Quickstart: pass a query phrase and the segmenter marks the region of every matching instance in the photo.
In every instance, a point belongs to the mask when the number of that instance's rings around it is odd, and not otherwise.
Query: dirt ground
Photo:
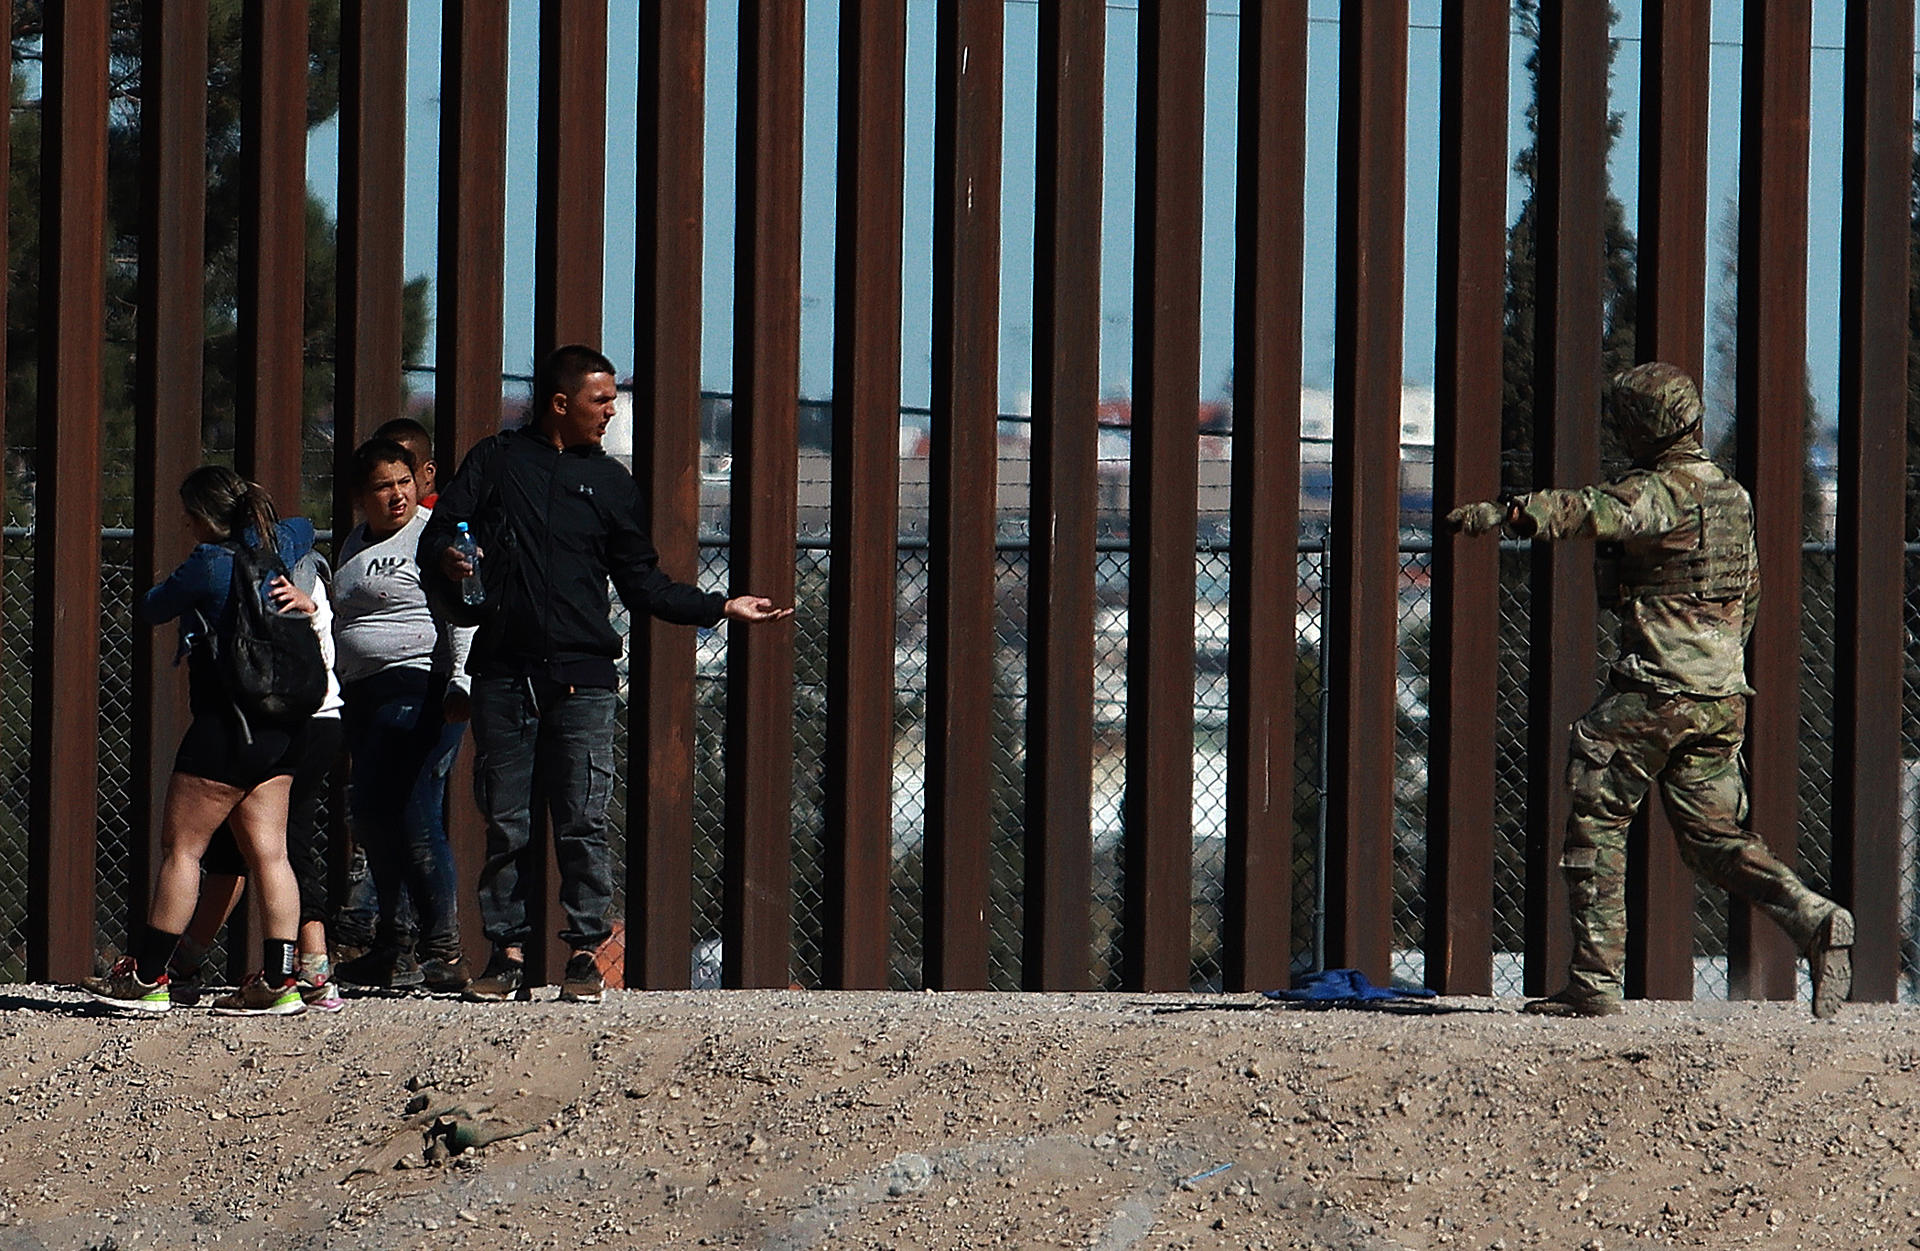
[[[1899,1248],[1920,1243],[1920,1015],[1898,1006],[1851,1006],[1830,1023],[1783,1004],[1632,1005],[1624,1018],[1572,1022],[1523,1017],[1512,1000],[1443,1000],[1434,1014],[1276,1007],[1254,997],[613,991],[602,1006],[366,997],[333,1016],[231,1020],[184,1007],[160,1018],[101,1012],[72,990],[13,986],[0,998],[0,1251],[215,1246],[284,1249],[429,1247],[1118,1248]],[[473,1131],[519,1135],[470,1147]]]

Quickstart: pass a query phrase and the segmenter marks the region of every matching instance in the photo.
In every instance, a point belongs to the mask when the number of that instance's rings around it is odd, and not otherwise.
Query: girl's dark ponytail
[[[206,464],[190,473],[181,485],[180,496],[187,511],[205,522],[217,537],[225,541],[241,542],[250,527],[256,534],[259,547],[278,557],[277,529],[278,515],[267,491],[257,483],[246,480],[228,466]]]
[[[244,526],[250,525],[258,537],[259,548],[272,556],[278,557],[278,540],[277,531],[278,515],[270,496],[264,487],[256,482],[246,481],[244,493],[239,502],[239,517],[243,520],[242,527],[235,530],[236,535],[243,532]]]

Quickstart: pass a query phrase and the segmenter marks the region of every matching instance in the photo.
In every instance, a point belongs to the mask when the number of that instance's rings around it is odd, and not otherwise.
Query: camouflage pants
[[[1713,699],[1632,690],[1609,692],[1573,727],[1568,774],[1572,800],[1561,865],[1568,887],[1573,934],[1570,990],[1615,998],[1624,997],[1622,977],[1627,929],[1625,898],[1627,828],[1657,779],[1683,860],[1697,875],[1758,907],[1782,927],[1801,951],[1834,905],[1812,891],[1753,834],[1742,828],[1748,808],[1740,755],[1748,703],[1744,695]]]

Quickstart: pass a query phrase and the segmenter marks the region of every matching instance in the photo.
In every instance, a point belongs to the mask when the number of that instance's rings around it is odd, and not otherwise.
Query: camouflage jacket
[[[1622,599],[1619,605],[1619,652],[1612,673],[1629,684],[1713,698],[1753,692],[1745,677],[1744,656],[1759,596],[1758,564],[1754,552],[1750,501],[1741,489],[1738,498],[1747,505],[1730,542],[1742,546],[1748,573],[1744,594],[1709,597],[1693,594],[1644,594]],[[1520,498],[1522,518],[1517,530],[1547,540],[1583,538],[1619,543],[1629,558],[1653,562],[1691,552],[1702,543],[1701,486],[1726,480],[1726,475],[1691,440],[1664,453],[1652,468],[1634,470],[1605,484],[1565,490],[1542,490]]]

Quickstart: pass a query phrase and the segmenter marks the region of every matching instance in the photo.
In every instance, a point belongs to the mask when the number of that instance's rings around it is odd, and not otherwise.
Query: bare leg
[[[298,950],[301,955],[324,955],[328,953],[327,941],[324,923],[316,920],[303,923],[298,931]]]
[[[264,938],[294,941],[300,928],[300,909],[297,884],[287,857],[285,831],[291,778],[284,775],[267,779],[248,793],[233,810],[229,821],[249,869],[249,876],[259,893]]]
[[[171,778],[166,800],[163,828],[163,859],[149,916],[150,923],[158,930],[176,934],[185,932],[193,916],[201,885],[200,862],[215,830],[242,801],[245,793],[234,787],[188,774],[174,773]]]

